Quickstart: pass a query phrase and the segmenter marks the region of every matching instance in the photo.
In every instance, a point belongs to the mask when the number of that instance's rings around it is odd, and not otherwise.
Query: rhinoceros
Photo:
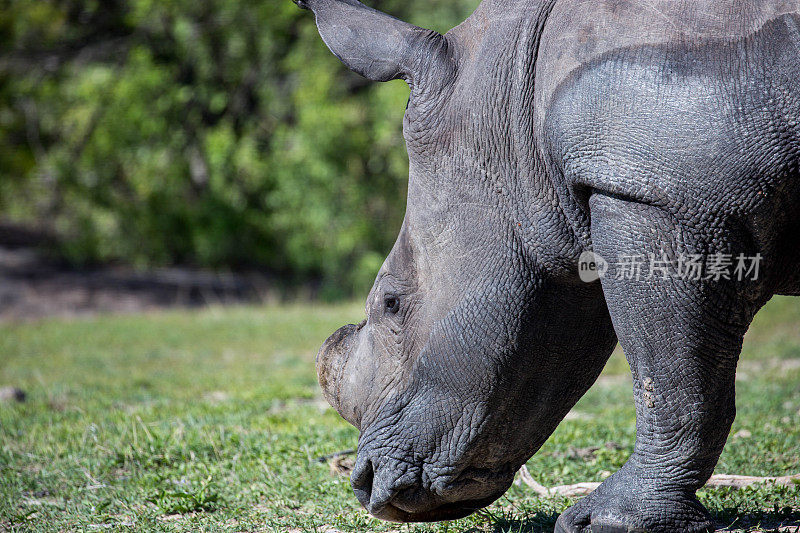
[[[800,0],[485,0],[465,22],[443,35],[411,25],[352,0],[297,0],[301,7],[312,9],[323,41],[350,69],[376,82],[402,78],[411,88],[403,128],[410,166],[406,214],[398,238],[367,297],[365,321],[340,328],[324,343],[317,357],[317,375],[327,401],[361,433],[351,483],[357,498],[374,517],[394,521],[435,521],[461,517],[491,503],[509,489],[516,471],[535,453],[598,376],[618,342],[631,367],[637,422],[635,449],[623,467],[557,519],[556,532],[706,531],[714,522],[694,495],[714,470],[735,416],[734,379],[743,337],[757,311],[775,294],[800,294]]]

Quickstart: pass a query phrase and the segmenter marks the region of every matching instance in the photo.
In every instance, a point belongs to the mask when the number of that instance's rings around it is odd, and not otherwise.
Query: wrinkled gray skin
[[[412,90],[403,128],[411,165],[407,211],[400,234],[367,299],[365,323],[342,327],[327,340],[318,356],[318,375],[327,400],[361,432],[352,484],[359,501],[376,517],[398,521],[430,521],[461,517],[495,500],[510,486],[515,471],[541,446],[572,406],[594,382],[619,339],[632,368],[637,416],[635,452],[621,469],[559,518],[556,531],[705,531],[712,523],[694,495],[713,471],[734,418],[734,373],[744,334],[757,310],[774,294],[800,294],[800,20],[798,0],[485,0],[466,22],[444,35],[412,26],[350,0],[302,0],[301,6],[313,9],[323,41],[348,67],[375,81],[405,78]],[[578,257],[589,249],[613,261],[627,255],[739,253],[764,256],[758,280],[618,279],[612,270],[600,282],[582,283],[578,276]]]

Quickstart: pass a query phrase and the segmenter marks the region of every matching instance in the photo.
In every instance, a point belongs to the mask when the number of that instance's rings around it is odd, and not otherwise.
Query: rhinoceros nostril
[[[362,462],[358,461],[351,477],[351,484],[354,492],[360,503],[375,517],[392,520],[397,519],[398,510],[390,506],[397,493],[408,487],[394,479],[392,469],[378,471],[372,460],[366,460]]]
[[[372,494],[372,489],[374,474],[373,467],[371,461],[367,460],[362,462],[357,462],[351,476],[351,485],[355,495],[363,507],[369,509],[369,506]]]

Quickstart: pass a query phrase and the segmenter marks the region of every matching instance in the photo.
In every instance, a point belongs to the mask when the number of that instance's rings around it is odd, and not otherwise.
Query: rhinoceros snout
[[[402,463],[385,457],[374,461],[360,453],[351,477],[351,484],[354,492],[361,505],[372,515],[383,520],[395,522],[429,522],[462,518],[490,504],[498,498],[508,489],[510,482],[501,479],[476,481],[467,477],[460,477],[456,479],[436,479],[429,488],[424,488],[421,480],[411,481],[408,470],[403,469],[403,474],[396,470]]]
[[[344,326],[332,334],[324,343],[317,354],[316,365],[318,380],[326,400],[343,418],[358,428],[360,420],[359,411],[356,407],[354,397],[342,389],[345,382],[345,369],[354,345],[356,335],[363,326],[362,322],[358,325],[351,324]]]

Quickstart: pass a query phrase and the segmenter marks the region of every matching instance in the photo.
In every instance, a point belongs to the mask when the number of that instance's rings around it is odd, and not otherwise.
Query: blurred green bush
[[[0,5],[0,218],[56,232],[59,254],[75,265],[111,261],[143,266],[183,264],[225,269],[260,268],[294,282],[321,281],[326,296],[342,296],[367,289],[395,238],[404,212],[407,165],[400,124],[408,93],[405,83],[371,84],[346,70],[325,48],[314,29],[312,16],[287,0],[72,0],[11,0]],[[411,22],[444,32],[467,16],[477,0],[386,0],[367,3]]]

